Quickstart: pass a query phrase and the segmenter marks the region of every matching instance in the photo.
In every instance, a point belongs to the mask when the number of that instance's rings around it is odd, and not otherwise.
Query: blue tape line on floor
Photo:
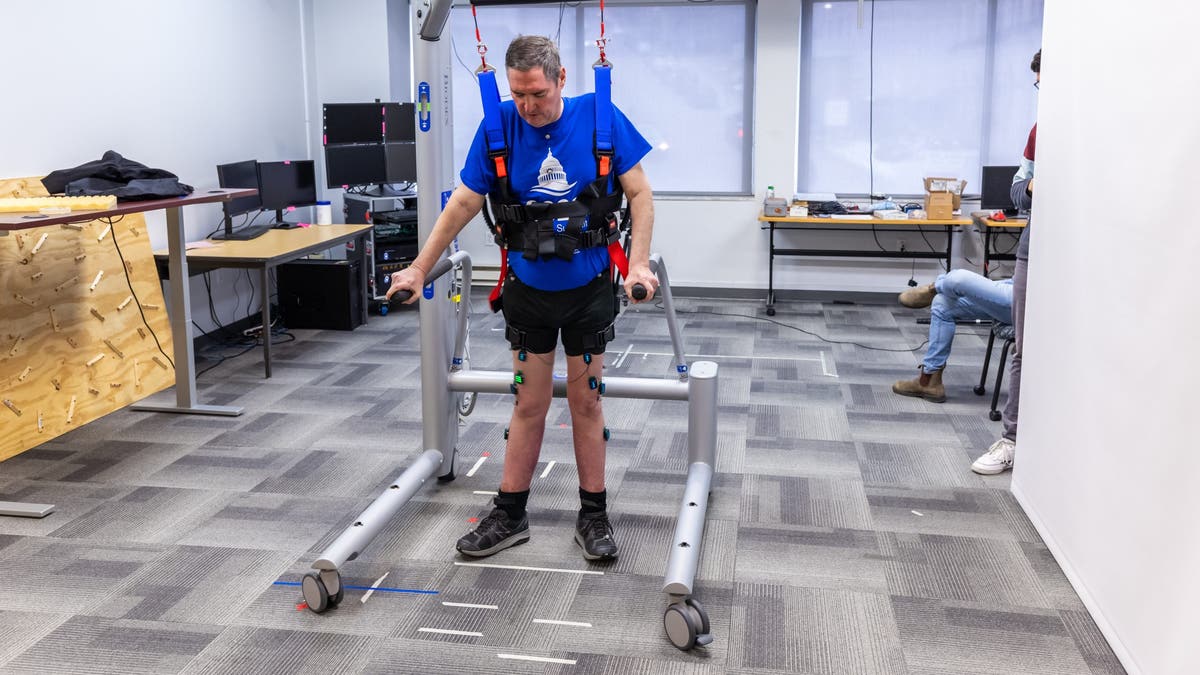
[[[377,587],[373,589],[368,586],[344,585],[344,588],[352,590],[373,590],[377,592],[407,593],[414,594],[438,594],[439,592],[435,590],[404,589],[384,587]],[[275,581],[272,585],[291,586],[301,586],[303,582]]]

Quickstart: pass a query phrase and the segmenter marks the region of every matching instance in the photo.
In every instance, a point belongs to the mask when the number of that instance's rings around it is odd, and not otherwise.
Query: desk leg
[[[361,315],[360,320],[362,326],[368,322],[369,307],[371,299],[371,294],[369,286],[369,263],[367,255],[367,231],[363,231],[365,232],[358,238],[356,247],[359,259],[360,275],[360,281],[362,292]],[[372,255],[374,247],[371,245]],[[470,289],[465,289],[468,294]]]
[[[197,398],[193,344],[190,334],[191,315],[189,282],[185,246],[185,233],[181,206],[165,209],[167,221],[171,306],[170,322],[172,327],[176,381],[176,406],[138,404],[131,408],[138,411],[183,413],[228,416],[239,416],[243,410],[239,407],[200,405],[195,402]]]
[[[268,266],[264,265],[261,270],[260,284],[261,288],[261,319],[263,327],[262,331],[265,378],[271,378],[271,346],[270,299],[270,278]]]
[[[989,269],[990,255],[992,236],[991,228],[986,226],[986,223],[984,226],[984,241],[983,262],[982,267],[984,276],[987,277],[989,274]]]
[[[947,240],[946,255],[946,271],[947,273],[952,269],[953,261],[952,255],[953,239],[953,234],[954,226],[947,226],[946,229]]]
[[[775,221],[769,221],[770,226],[769,231],[770,244],[769,245],[769,276],[767,298],[766,312],[768,316],[774,316],[776,312],[774,308],[773,273],[773,265],[775,254],[774,238],[775,230]]]

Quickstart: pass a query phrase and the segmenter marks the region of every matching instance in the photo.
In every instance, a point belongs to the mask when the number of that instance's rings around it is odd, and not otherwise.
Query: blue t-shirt
[[[499,107],[509,149],[508,167],[513,194],[523,203],[571,201],[597,177],[594,149],[595,109],[594,93],[572,98],[563,97],[564,108],[560,118],[547,126],[535,128],[520,118],[512,101],[503,101]],[[611,265],[607,250],[601,246],[576,251],[571,261],[553,257],[528,260],[518,251],[508,252],[508,265],[522,282],[540,290],[557,291],[583,286]],[[623,114],[613,105],[614,173],[619,176],[634,167],[650,151],[650,145]],[[477,194],[488,194],[497,186],[494,162],[488,158],[484,128],[482,122],[473,141],[460,177],[463,184]],[[565,226],[566,219],[556,221],[556,229]]]

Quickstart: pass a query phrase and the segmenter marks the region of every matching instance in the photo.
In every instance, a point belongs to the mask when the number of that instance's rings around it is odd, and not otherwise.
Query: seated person
[[[940,403],[946,400],[942,374],[951,349],[957,320],[993,320],[1005,323],[1012,323],[1012,279],[995,281],[965,269],[956,269],[948,273],[939,275],[935,283],[909,289],[900,294],[899,300],[902,305],[913,308],[931,307],[928,347],[917,379],[898,381],[892,387],[894,393],[921,398]]]

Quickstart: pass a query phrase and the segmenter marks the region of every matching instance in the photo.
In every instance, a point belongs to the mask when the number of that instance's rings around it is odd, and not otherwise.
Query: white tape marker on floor
[[[473,477],[473,476],[482,464],[486,461],[487,457],[485,456],[481,456],[467,473],[466,476],[469,477]]]
[[[466,636],[481,637],[484,635],[479,632],[442,629],[419,627],[418,632]]]
[[[630,344],[617,360],[613,367],[615,369],[621,367],[632,350],[634,345]]]
[[[591,623],[583,622],[578,622],[558,620],[538,619],[533,619],[532,622],[537,623],[555,625],[578,627],[591,628],[593,627]]]
[[[456,562],[453,565],[460,566],[501,569],[534,571],[553,572],[577,574],[603,575],[604,573],[600,571],[538,567],[526,566],[516,566],[482,563]]]
[[[444,601],[441,604],[448,607],[473,608],[482,609],[498,610],[498,606],[492,605],[448,602]]]
[[[829,373],[824,350],[819,352],[820,357],[820,361],[822,369],[822,373],[827,376],[834,377],[839,377],[834,373]]]
[[[556,460],[551,460],[547,465],[543,472],[540,475],[541,478],[546,478],[549,473],[556,463]]]
[[[390,572],[385,572],[380,578],[376,580],[360,600],[361,603],[365,603],[367,600],[373,593],[376,588],[378,588]]]
[[[498,494],[496,491],[473,491],[473,494],[480,495],[487,495],[494,496]]]
[[[575,665],[577,660],[552,658],[500,653],[497,657],[503,659],[530,661],[536,662],[562,664],[567,665]]]

